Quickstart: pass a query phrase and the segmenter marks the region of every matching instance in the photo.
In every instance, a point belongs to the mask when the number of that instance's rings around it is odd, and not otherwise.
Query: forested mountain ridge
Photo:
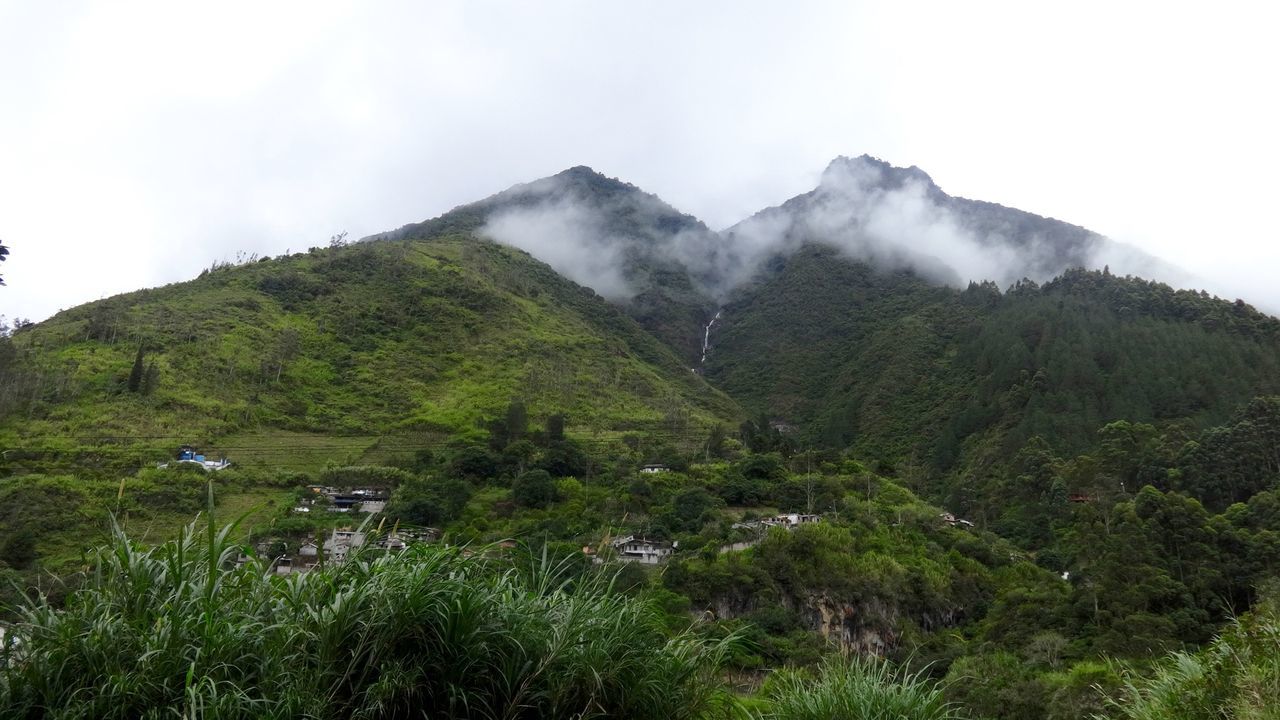
[[[953,444],[993,424],[1014,427],[1013,446],[1039,432],[1061,449],[1078,450],[1091,443],[1094,431],[1110,420],[1221,422],[1249,398],[1278,391],[1277,334],[1280,322],[1249,307],[1154,283],[1095,271],[1071,271],[1041,287],[1028,281],[1002,292],[989,282],[958,291],[933,284],[909,271],[885,272],[847,261],[834,249],[810,244],[789,258],[770,277],[728,303],[715,330],[706,375],[755,413],[764,412],[798,428],[813,441],[838,446],[852,444],[864,452],[895,462],[913,456],[931,462],[937,449],[940,470],[954,466],[959,448]]]

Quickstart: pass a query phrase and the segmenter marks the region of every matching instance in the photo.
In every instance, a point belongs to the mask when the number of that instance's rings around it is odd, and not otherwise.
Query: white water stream
[[[704,327],[704,341],[702,347],[702,353],[700,363],[705,364],[707,353],[710,347],[709,337],[712,327],[721,316],[722,310],[717,310],[717,311],[709,323]]]

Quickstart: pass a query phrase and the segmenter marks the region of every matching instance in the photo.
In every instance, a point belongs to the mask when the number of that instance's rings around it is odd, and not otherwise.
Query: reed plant
[[[827,661],[815,670],[791,669],[779,671],[772,676],[761,691],[769,702],[760,714],[761,720],[958,720],[966,717],[959,708],[945,700],[940,685],[918,673],[913,674],[895,670],[888,662],[870,658],[835,658]]]
[[[9,626],[0,653],[0,718],[462,718],[659,718],[666,720],[718,717],[735,711],[736,703],[719,680],[719,670],[738,640],[705,638],[692,631],[671,633],[654,603],[612,592],[610,575],[595,574],[569,582],[554,568],[527,570],[482,549],[420,544],[394,556],[356,552],[342,564],[325,564],[308,573],[277,576],[263,559],[235,562],[246,549],[233,540],[234,526],[218,528],[209,519],[162,545],[143,548],[117,529],[111,544],[99,551],[88,581],[58,609],[41,596],[26,600]]]

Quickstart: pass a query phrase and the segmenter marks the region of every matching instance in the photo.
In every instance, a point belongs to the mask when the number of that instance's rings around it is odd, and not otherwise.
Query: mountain
[[[909,269],[939,284],[962,287],[969,282],[991,281],[1003,288],[1025,278],[1041,283],[1075,267],[1100,269],[1109,264],[1115,272],[1174,281],[1182,279],[1183,273],[1155,258],[1075,225],[996,204],[949,196],[919,167],[899,168],[865,154],[856,158],[839,157],[829,164],[815,189],[762,211],[723,232],[725,254],[736,254],[728,264],[726,291],[746,281],[767,259],[788,256],[806,244],[815,243],[837,248],[848,258],[888,270]]]
[[[1105,270],[1077,270],[1121,255],[1153,269],[1163,267],[1083,228],[1002,206],[948,196],[919,168],[897,168],[866,156],[833,160],[817,187],[719,233],[630,184],[579,166],[352,245],[213,270],[192,282],[126,295],[68,311],[13,337],[3,396],[9,407],[0,436],[58,438],[72,434],[235,436],[261,428],[300,433],[424,433],[436,437],[471,431],[517,396],[526,398],[536,416],[565,411],[579,427],[612,430],[658,422],[699,427],[764,415],[805,443],[851,449],[890,468],[905,463],[942,478],[1006,462],[1033,436],[1043,436],[1058,453],[1081,452],[1094,444],[1097,428],[1116,419],[1203,427],[1224,421],[1250,397],[1279,391],[1276,321],[1247,307]],[[160,388],[145,399],[124,389],[139,347]]]
[[[316,586],[282,577],[279,561],[357,524],[337,488],[387,491],[375,527],[445,538],[485,568],[522,581],[502,557],[589,605],[596,571],[611,573],[603,608],[625,594],[646,597],[655,634],[693,627],[698,637],[750,640],[723,659],[735,678],[760,678],[769,668],[812,665],[838,652],[883,656],[906,670],[948,679],[946,695],[976,717],[1025,719],[1101,713],[1156,655],[1205,645],[1242,611],[1264,606],[1280,560],[1280,321],[1249,306],[1162,284],[1167,268],[1085,229],[1010,208],[948,196],[924,172],[865,157],[833,161],[816,188],[718,233],[632,185],[577,167],[361,242],[209,269],[194,280],[90,303],[0,339],[0,618],[19,588],[41,584],[40,618],[53,618],[81,568],[111,569],[89,552],[99,538],[116,537],[112,557],[166,579],[172,566],[125,552],[133,540],[174,537],[197,510],[209,511],[209,543],[239,542],[198,567],[255,594]],[[161,674],[152,708],[190,701],[190,659],[206,641],[198,632]],[[325,579],[419,567],[414,552],[373,562],[320,565],[318,606],[327,607]],[[183,442],[233,459],[229,469],[153,465]],[[83,659],[82,631],[39,635],[52,657]],[[611,564],[634,540],[664,567]],[[131,667],[154,655],[137,641],[118,655]],[[244,530],[213,531],[212,513],[245,519]],[[125,586],[109,571],[88,578],[90,588]],[[1205,666],[1232,682],[1254,670]],[[168,603],[164,622],[133,623],[148,632],[168,633]],[[1268,705],[1248,684],[1232,698]],[[548,606],[529,595],[535,623]],[[38,646],[28,633],[9,649]],[[240,658],[239,634],[224,648]]]
[[[368,436],[366,446],[346,449],[359,457],[382,436],[413,438],[416,445],[478,432],[482,420],[503,415],[513,398],[523,400],[532,419],[567,413],[570,428],[618,433],[637,428],[675,433],[737,418],[736,404],[692,373],[682,359],[611,304],[523,252],[464,234],[361,243],[209,270],[193,281],[123,295],[75,308],[15,334],[4,346],[0,375],[0,437],[10,449],[9,468],[38,465],[41,453],[71,451],[104,436],[109,447],[93,449],[92,456],[159,459],[181,442],[205,442],[208,449],[264,458],[291,454],[290,447],[339,442],[317,438]]]
[[[992,284],[975,284],[962,291],[939,286],[910,271],[886,272],[843,258],[837,250],[814,243],[789,257],[770,278],[726,304],[715,330],[705,375],[755,414],[764,413],[800,430],[810,442],[854,449],[892,464],[913,459],[943,472],[987,454],[982,435],[1007,457],[1032,435],[1041,435],[1062,452],[1082,451],[1094,442],[1096,429],[1113,420],[1169,423],[1184,420],[1197,427],[1223,421],[1252,396],[1280,392],[1280,322],[1249,307],[1155,283],[1096,271],[1073,270],[1042,286],[1024,282],[1003,293]]]
[[[714,235],[702,222],[671,207],[662,200],[631,185],[580,166],[540,180],[516,186],[481,201],[462,206],[434,219],[402,227],[375,239],[430,238],[445,233],[469,233],[528,251],[569,279],[589,287],[619,305],[641,325],[674,349],[690,365],[702,355],[703,327],[715,309],[715,300],[707,293],[705,280],[690,272],[683,258],[709,244]]]

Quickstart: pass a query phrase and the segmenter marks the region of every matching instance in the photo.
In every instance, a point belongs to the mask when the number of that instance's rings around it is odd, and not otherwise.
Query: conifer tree
[[[139,392],[141,388],[144,376],[144,350],[142,345],[140,345],[137,352],[133,366],[128,379],[127,386],[128,390],[135,393]]]

